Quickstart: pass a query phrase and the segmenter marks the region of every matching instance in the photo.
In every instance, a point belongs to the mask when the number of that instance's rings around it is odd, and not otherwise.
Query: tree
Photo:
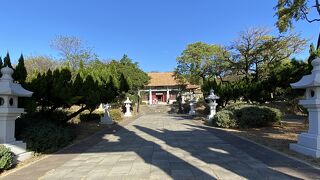
[[[3,62],[1,56],[0,59],[0,70],[3,66]],[[0,78],[2,75],[1,70],[0,72]]]
[[[130,86],[128,81],[126,77],[125,77],[123,73],[122,73],[120,77],[119,82],[120,88],[119,86],[120,92],[124,92],[125,93],[129,91],[130,90]]]
[[[8,51],[4,59],[4,62],[3,66],[6,67],[7,66],[13,69],[13,67],[12,67],[9,53]]]
[[[37,78],[38,73],[42,73],[40,74],[46,73],[50,68],[51,72],[60,67],[60,64],[56,61],[49,57],[45,56],[30,56],[32,57],[27,57],[24,62],[27,72],[27,80],[25,80],[29,82],[33,80],[31,79]]]
[[[124,74],[125,78],[126,77],[130,88],[128,89],[133,91],[135,91],[130,93],[135,93],[141,88],[148,83],[149,79],[148,74],[143,71],[140,68],[137,62],[133,62],[125,53],[117,65],[119,72],[118,74]]]
[[[194,84],[201,84],[207,79],[209,79],[215,76],[219,76],[223,75],[229,65],[225,59],[229,57],[228,51],[224,48],[218,45],[212,45],[201,42],[197,42],[188,45],[186,49],[181,53],[181,56],[177,57],[177,66],[175,70],[176,78],[183,82],[183,83],[187,81]]]
[[[84,46],[83,42],[80,38],[73,36],[57,36],[51,43],[51,47],[59,52],[65,62],[68,64],[72,71],[74,71],[78,69],[81,61],[84,63],[88,62],[89,60],[93,60],[97,59],[97,57],[93,52],[92,54],[92,49]]]
[[[310,1],[306,0],[278,0],[278,2],[275,8],[277,10],[276,14],[278,18],[276,24],[280,32],[285,32],[289,29],[287,28],[292,28],[293,24],[292,21],[305,20],[310,23],[318,21],[320,21],[320,7],[319,0],[312,0],[311,4]],[[319,36],[317,45],[317,49],[319,48],[320,44],[320,33]],[[315,8],[316,12],[317,13],[312,13]],[[317,14],[312,17],[311,18],[312,14]]]
[[[306,40],[300,38],[299,35],[294,34],[290,34],[286,36],[278,35],[280,36],[274,36],[270,35],[268,30],[264,28],[250,28],[240,33],[239,39],[232,43],[231,49],[233,54],[232,59],[228,59],[233,65],[233,66],[239,73],[243,74],[247,82],[249,81],[252,75],[256,81],[260,78],[265,78],[268,74],[270,69],[271,69],[278,65],[284,60],[289,58],[292,55],[303,50]]]
[[[20,83],[24,83],[26,80],[27,76],[27,72],[26,68],[24,64],[24,59],[22,53],[18,61],[18,64],[15,68],[15,70],[13,74],[13,78],[14,80],[19,82]]]

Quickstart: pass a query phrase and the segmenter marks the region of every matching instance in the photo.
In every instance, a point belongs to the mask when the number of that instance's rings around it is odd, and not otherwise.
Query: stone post
[[[150,88],[149,93],[149,105],[152,105],[152,92]]]
[[[313,69],[311,74],[303,76],[302,79],[295,83],[291,84],[292,88],[297,89],[306,89],[305,98],[304,100],[299,100],[299,104],[307,108],[309,115],[308,120],[309,118],[309,128],[308,132],[298,135],[298,142],[290,144],[290,149],[291,149],[300,153],[314,157],[319,158],[320,156],[320,78],[320,58],[315,58],[312,62]]]
[[[13,71],[10,67],[5,67],[1,69],[2,76],[0,79],[0,143],[10,148],[10,149],[15,155],[16,161],[23,161],[31,156],[31,152],[26,152],[26,144],[21,141],[16,141],[15,136],[14,138],[15,132],[15,119],[19,116],[24,112],[24,108],[18,108],[18,97],[31,97],[33,92],[28,91],[21,87],[21,85],[13,82],[12,73],[13,75]]]
[[[196,102],[195,98],[192,98],[190,101],[190,105],[189,103],[190,107],[189,115],[196,115],[195,107],[194,106]]]
[[[166,101],[169,105],[170,101],[170,92],[168,88],[167,90]]]
[[[106,124],[110,125],[114,123],[111,117],[109,112],[109,108],[111,108],[111,105],[107,104],[103,106],[104,108],[104,112],[105,112],[103,116],[102,118],[101,116],[100,123],[102,124]]]
[[[212,124],[212,119],[213,121],[214,116],[216,113],[216,108],[218,104],[216,102],[217,98],[218,99],[220,98],[214,94],[214,90],[211,90],[210,93],[210,95],[205,99],[209,100],[210,113],[207,118],[207,122],[210,124]]]
[[[126,109],[126,111],[124,115],[126,117],[131,117],[132,115],[131,110],[130,110],[132,102],[130,100],[128,96],[125,102],[124,102]]]

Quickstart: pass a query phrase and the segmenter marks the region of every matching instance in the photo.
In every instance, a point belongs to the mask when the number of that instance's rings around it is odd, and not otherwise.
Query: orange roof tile
[[[148,73],[148,75],[150,78],[149,84],[145,86],[174,86],[179,85],[179,83],[176,79],[175,81],[174,72],[151,72],[153,73]]]
[[[151,72],[153,73],[148,73],[148,75],[150,78],[149,84],[145,86],[148,86],[146,87],[155,86],[171,86],[184,85],[182,84],[181,84],[175,79],[174,72]],[[196,89],[200,87],[201,86],[195,85],[187,84],[186,88],[189,89]]]

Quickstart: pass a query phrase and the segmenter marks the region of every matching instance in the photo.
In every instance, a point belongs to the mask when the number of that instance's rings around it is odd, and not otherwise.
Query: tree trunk
[[[88,109],[86,106],[79,109],[79,110],[67,116],[64,120],[64,122],[66,122],[74,117],[75,117],[81,113],[82,112]]]

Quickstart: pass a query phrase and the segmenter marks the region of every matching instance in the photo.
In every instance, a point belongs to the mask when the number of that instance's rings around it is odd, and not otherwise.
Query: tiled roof
[[[179,83],[176,79],[175,81],[174,72],[151,72],[153,73],[148,73],[148,75],[150,78],[149,84],[145,86],[174,86],[179,85]]]
[[[175,81],[174,72],[154,72],[152,73],[148,73],[150,80],[148,85],[146,85],[147,87],[150,86],[173,86],[182,85],[176,79]],[[195,89],[200,88],[198,87],[200,86],[196,85],[187,84],[186,88],[189,89]]]

